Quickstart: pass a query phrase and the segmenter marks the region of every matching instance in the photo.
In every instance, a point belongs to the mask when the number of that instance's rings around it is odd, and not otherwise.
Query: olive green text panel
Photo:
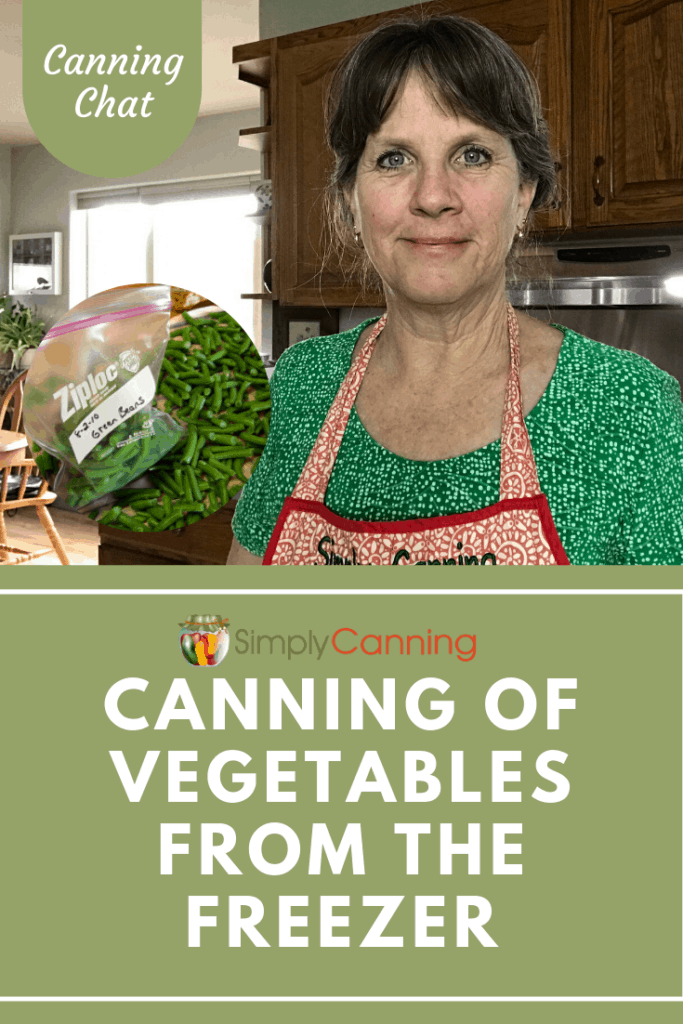
[[[0,594],[5,625],[0,755],[4,780],[2,996],[493,996],[676,997],[681,995],[681,601],[679,596],[577,594],[287,595]],[[220,667],[193,667],[184,660],[179,643],[180,623],[193,613],[230,618],[230,651]],[[357,826],[362,856],[333,873],[328,852],[314,853],[323,831],[338,849],[348,826]],[[379,937],[402,941],[372,945],[373,923],[391,896],[397,906]],[[145,681],[121,690],[117,712],[104,713],[107,692],[125,678]],[[486,1007],[464,1004],[451,1010],[469,1020],[488,1020]],[[236,715],[234,698],[248,707],[247,688],[256,689],[255,711]],[[321,783],[322,752],[329,752],[329,794]],[[561,1021],[572,1008],[553,1006],[546,1011]],[[240,1018],[258,1020],[257,1009],[240,1006]],[[226,793],[252,788],[245,800],[231,801]],[[293,1006],[279,1006],[278,1016],[294,1019]],[[233,690],[233,705],[226,704],[224,678]],[[146,728],[120,727],[144,716]],[[307,945],[285,945],[290,936],[307,939]]]

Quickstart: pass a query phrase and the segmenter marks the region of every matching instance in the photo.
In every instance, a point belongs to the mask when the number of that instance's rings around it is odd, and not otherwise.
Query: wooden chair
[[[30,481],[38,476],[38,467],[27,450],[28,440],[22,430],[23,387],[26,376],[26,371],[13,382],[0,402],[0,564],[20,564],[35,560],[54,551],[62,565],[70,564],[65,548],[46,506],[54,502],[57,494],[48,491],[48,482],[43,480],[37,493],[27,497],[27,490],[35,490]],[[50,541],[51,547],[32,552],[9,545],[5,520],[5,513],[21,507],[34,507],[41,523]],[[5,415],[12,406],[9,430],[2,430]],[[16,496],[8,500],[8,490],[15,492],[18,483],[18,492]]]

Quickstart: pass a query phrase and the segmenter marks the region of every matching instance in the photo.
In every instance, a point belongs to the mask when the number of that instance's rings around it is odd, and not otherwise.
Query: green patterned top
[[[683,410],[679,382],[641,356],[590,340],[564,326],[553,324],[565,333],[555,372],[543,396],[525,419],[539,474],[561,540],[572,565],[683,565]],[[436,461],[412,461],[385,449],[368,434],[353,407],[324,500],[333,512],[350,519],[372,521],[424,518],[479,509],[499,501],[500,439],[467,454]],[[232,524],[236,538],[252,554],[263,556],[285,498],[291,494],[335,396],[347,372],[358,336],[373,319],[339,335],[308,339],[288,349],[278,361],[271,383],[273,405],[269,438],[263,455],[238,504]]]

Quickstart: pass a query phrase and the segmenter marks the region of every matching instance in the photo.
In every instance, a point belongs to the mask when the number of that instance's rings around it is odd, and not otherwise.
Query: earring
[[[354,240],[356,244],[358,244],[360,240],[360,233],[359,231],[354,229]]]
[[[518,228],[517,234],[516,236],[518,240],[522,240],[524,237],[524,227],[526,223],[526,217],[520,228]]]

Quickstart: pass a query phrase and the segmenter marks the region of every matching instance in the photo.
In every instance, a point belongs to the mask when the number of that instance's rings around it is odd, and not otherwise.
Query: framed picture
[[[273,301],[273,324],[272,328],[273,347],[272,356],[275,361],[289,347],[309,338],[339,333],[339,310],[322,307],[305,307],[283,306]]]
[[[37,232],[23,235],[11,235],[9,239],[9,295],[32,295],[36,294],[53,295],[61,295],[61,254],[62,232]]]

